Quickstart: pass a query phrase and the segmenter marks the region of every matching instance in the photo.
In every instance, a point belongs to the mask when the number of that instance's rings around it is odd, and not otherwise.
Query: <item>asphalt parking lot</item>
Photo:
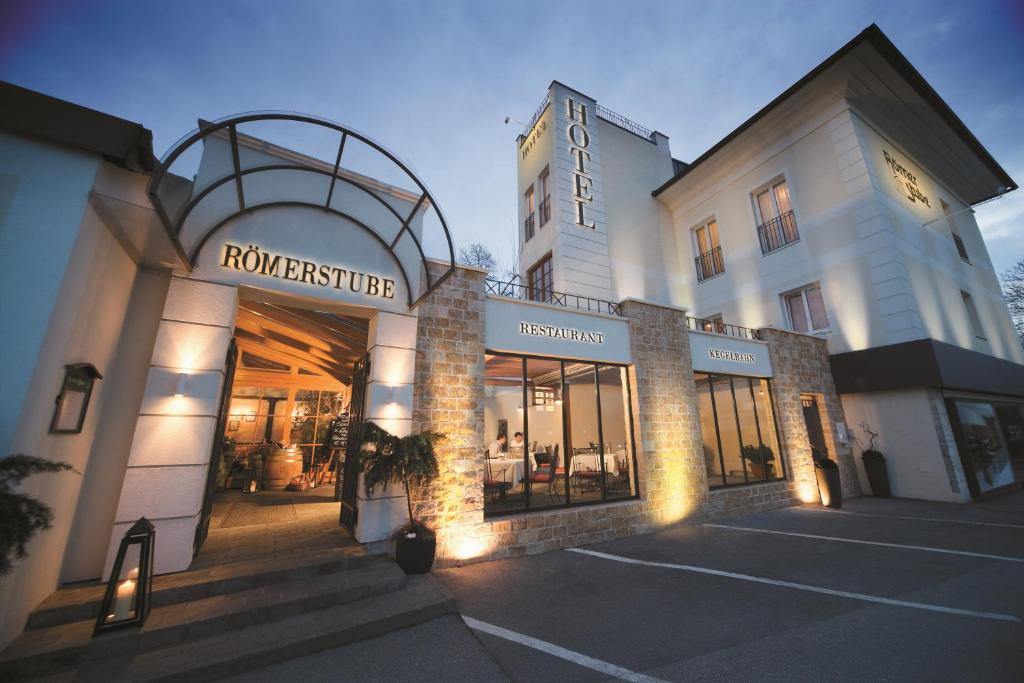
[[[777,510],[706,525],[685,525],[648,535],[520,559],[479,564],[435,573],[455,595],[464,620],[506,676],[515,681],[687,680],[841,680],[1024,681],[1024,491],[981,503],[957,505],[890,499],[861,498],[847,501],[841,511],[805,507]]]

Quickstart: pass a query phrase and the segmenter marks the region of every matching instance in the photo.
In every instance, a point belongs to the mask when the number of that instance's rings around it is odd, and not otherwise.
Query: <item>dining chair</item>
[[[502,468],[502,479],[495,479],[492,473],[490,459],[485,458],[485,468],[484,489],[485,499],[489,492],[492,496],[491,500],[494,500],[493,496],[497,493],[497,499],[501,501],[505,501],[508,490],[512,487],[512,483],[506,480],[508,468]]]

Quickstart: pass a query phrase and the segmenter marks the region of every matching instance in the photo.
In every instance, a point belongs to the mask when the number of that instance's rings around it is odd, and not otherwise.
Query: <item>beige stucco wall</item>
[[[933,407],[932,390],[925,389],[906,390],[842,395],[842,401],[851,432],[855,438],[854,459],[863,490],[870,491],[860,456],[870,444],[870,435],[864,430],[865,426],[878,434],[874,444],[885,456],[893,496],[966,503],[970,497],[956,450],[952,442],[939,438],[950,429],[941,422],[947,420],[940,398],[938,412]],[[933,425],[933,429],[922,429],[922,425]]]
[[[106,378],[114,367],[123,322],[136,276],[136,266],[92,209],[86,206],[49,317],[47,330],[33,358],[5,358],[5,363],[24,362],[33,367],[30,386],[21,406],[17,428],[9,450],[70,463],[78,471],[34,476],[26,481],[21,490],[51,507],[54,527],[37,534],[29,546],[27,559],[15,563],[15,570],[0,581],[0,643],[12,638],[22,627],[27,613],[58,586],[84,474],[90,471],[90,453],[103,415],[109,403],[117,400],[118,387],[105,379],[96,381],[81,434],[48,434],[55,398],[59,392],[66,363],[92,362]],[[47,226],[38,224],[36,229],[45,230]]]

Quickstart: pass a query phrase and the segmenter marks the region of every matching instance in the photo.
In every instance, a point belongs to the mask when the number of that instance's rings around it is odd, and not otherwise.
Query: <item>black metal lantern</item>
[[[130,626],[142,626],[149,614],[154,552],[155,526],[143,516],[127,531],[120,544],[93,634]]]
[[[79,363],[66,366],[64,380],[60,392],[57,397],[54,413],[51,420],[49,431],[56,434],[75,434],[81,432],[92,391],[96,379],[102,379],[102,376],[94,365],[87,363]]]

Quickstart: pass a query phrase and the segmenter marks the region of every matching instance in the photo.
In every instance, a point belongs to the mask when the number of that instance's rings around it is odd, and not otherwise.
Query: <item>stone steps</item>
[[[204,641],[221,639],[238,647],[257,642],[283,645],[271,648],[279,659],[304,654],[310,643],[342,641],[359,636],[358,622],[344,622],[349,611],[359,611],[370,627],[369,636],[382,632],[373,630],[407,619],[421,619],[424,606],[412,603],[410,615],[403,617],[402,600],[391,595],[405,595],[406,576],[391,560],[370,555],[355,569],[339,558],[302,567],[280,567],[265,572],[166,586],[166,598],[183,598],[152,609],[144,627],[126,629],[92,637],[94,618],[32,628],[21,635],[0,656],[0,680],[28,680],[42,676],[80,680],[77,674],[86,671],[107,672],[101,679],[112,680],[110,667],[130,668],[136,660],[164,662],[152,671],[141,664],[140,680],[157,677],[164,671],[190,671],[199,656],[207,647]],[[386,618],[374,620],[364,616],[373,612],[376,599],[398,604]],[[233,661],[227,654],[233,649],[216,645],[221,660],[214,668],[221,671]],[[320,630],[330,627],[332,617],[344,626],[342,634],[336,635]],[[196,599],[186,598],[190,591],[213,591],[217,593]],[[263,583],[242,589],[245,579]],[[303,646],[282,647],[295,641]],[[436,610],[438,606],[426,601],[427,606]],[[358,610],[349,606],[362,602]],[[313,628],[297,628],[303,623]]]
[[[79,677],[62,679],[68,682],[122,680],[136,682],[164,682],[169,683],[210,681],[344,645],[422,623],[455,611],[454,598],[431,576],[410,577],[407,587],[403,590],[351,603],[343,609],[328,609],[272,623],[247,627],[234,634],[225,634],[186,644],[154,651],[135,658],[120,671],[98,670],[95,678],[91,678],[92,670],[82,671]]]
[[[325,549],[298,557],[289,556],[246,561],[154,577],[150,606],[154,608],[252,589],[277,583],[300,580],[362,567],[386,556],[380,553],[369,553],[361,546]],[[29,617],[24,630],[28,631],[97,618],[106,586],[100,583],[60,589],[41,603]]]

